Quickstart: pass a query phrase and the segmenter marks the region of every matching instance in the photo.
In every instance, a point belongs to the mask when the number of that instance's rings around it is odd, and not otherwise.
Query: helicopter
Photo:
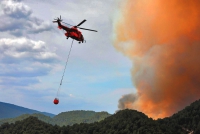
[[[53,23],[58,23],[58,28],[61,29],[65,30],[66,31],[65,35],[67,40],[69,37],[78,41],[79,41],[79,43],[87,42],[84,40],[84,38],[82,34],[78,29],[86,30],[90,31],[97,32],[96,30],[89,29],[78,27],[81,25],[86,21],[85,19],[77,25],[75,26],[72,25],[64,22],[62,22],[61,16],[60,14],[60,19],[58,16],[57,19],[54,19]],[[61,24],[61,22],[71,26],[73,27],[70,28]]]

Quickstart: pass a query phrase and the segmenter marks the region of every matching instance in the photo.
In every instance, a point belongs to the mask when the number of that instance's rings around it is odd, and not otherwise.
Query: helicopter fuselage
[[[58,28],[61,29],[65,30],[66,31],[65,35],[68,40],[69,37],[78,41],[80,42],[78,43],[82,42],[83,43],[84,42],[84,38],[82,34],[75,26],[71,28],[68,27],[63,25],[59,22],[58,23]]]
[[[69,37],[83,43],[84,39],[84,38],[82,34],[76,27],[74,27],[70,28],[70,29],[66,31],[65,35],[67,38],[68,40]]]

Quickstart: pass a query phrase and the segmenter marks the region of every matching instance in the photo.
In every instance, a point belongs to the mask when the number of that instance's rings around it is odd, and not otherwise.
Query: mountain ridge
[[[31,116],[21,121],[14,122],[16,124],[10,123],[12,124],[5,123],[0,126],[0,132],[9,133],[13,132],[14,130],[18,133],[48,133],[61,134],[65,133],[72,134],[76,133],[77,134],[103,134],[107,133],[114,134],[200,134],[200,100],[197,100],[178,112],[169,117],[164,118],[155,120],[149,117],[140,111],[127,109],[121,110],[110,116],[98,122],[90,123],[86,123],[74,124],[71,126],[63,126],[53,125],[43,122],[35,117]],[[16,128],[22,128],[17,130]]]
[[[54,114],[45,112],[41,112],[36,110],[31,109],[20,106],[15,105],[13,104],[2,102],[0,102],[0,119],[13,118],[19,116],[23,114],[27,114],[40,113],[44,114],[44,115],[52,117],[55,116]]]
[[[0,119],[0,125],[4,123],[15,123],[15,122],[23,120],[30,117],[31,116],[36,117],[40,120],[49,124],[63,126],[71,125],[76,124],[85,123],[89,123],[98,122],[104,119],[109,116],[110,116],[110,114],[106,112],[98,112],[87,110],[89,111],[81,110],[74,110],[76,111],[71,111],[63,112],[59,114],[52,117],[47,116],[40,113],[28,114],[24,114],[17,117],[13,118]]]

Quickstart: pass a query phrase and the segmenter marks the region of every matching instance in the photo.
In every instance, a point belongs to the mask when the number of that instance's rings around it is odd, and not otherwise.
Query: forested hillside
[[[64,126],[71,125],[72,125],[76,123],[78,124],[81,123],[91,123],[100,121],[104,119],[109,116],[110,116],[110,114],[106,112],[98,112],[90,111],[78,110],[80,111],[76,110],[78,111],[74,111],[64,112],[59,114],[53,118],[53,122],[58,125],[61,126],[66,125]]]
[[[39,120],[35,117],[29,117],[22,121],[18,121],[14,124],[10,124],[6,123],[0,126],[0,132],[3,134],[10,134],[13,132],[17,133],[30,134],[38,133],[49,134],[106,134],[200,134],[200,117],[199,119],[200,111],[200,100],[198,100],[172,116],[167,118],[156,120],[149,118],[144,114],[135,110],[127,110],[129,109],[119,111],[115,114],[110,116],[99,122],[89,123],[91,124],[85,123],[75,124],[71,126],[61,126],[53,125],[43,122]],[[59,115],[62,117],[62,114]]]
[[[134,110],[123,110],[109,117],[102,121],[89,124],[85,123],[77,124],[71,125],[73,126],[64,126],[62,127],[55,125],[54,126],[50,124],[43,122],[39,120],[35,117],[29,117],[24,120],[20,121],[18,121],[14,124],[10,124],[6,123],[1,125],[0,128],[0,132],[3,134],[10,134],[13,132],[23,134],[32,134],[36,133],[45,134],[95,134],[133,134],[187,134],[187,132],[182,129],[180,128],[182,127],[173,126],[169,126],[164,123],[160,124],[144,115],[143,113],[138,112]]]
[[[172,127],[175,124],[177,124],[183,128],[184,129],[191,133],[194,132],[197,134],[200,134],[200,100],[196,100],[198,101],[193,102],[191,105],[186,107],[182,110],[172,116],[168,118],[165,118],[157,121],[160,123],[160,122],[171,125]]]
[[[48,116],[46,116],[42,114],[25,114],[15,118],[4,119],[0,119],[0,125],[7,122],[8,123],[15,123],[16,121],[20,121],[27,118],[31,116],[36,117],[40,120],[50,124],[55,125],[55,124],[61,126],[66,125],[64,126],[71,125],[72,125],[76,123],[91,123],[100,121],[104,119],[109,116],[110,116],[110,114],[106,112],[99,112],[89,111],[78,110],[74,111],[64,112],[57,115],[52,118]]]
[[[20,121],[25,119],[31,116],[36,117],[40,120],[47,123],[54,125],[54,124],[51,117],[43,115],[44,114],[40,114],[36,113],[37,114],[24,114],[15,118],[1,119],[0,120],[0,125],[4,123],[15,123],[16,121]]]

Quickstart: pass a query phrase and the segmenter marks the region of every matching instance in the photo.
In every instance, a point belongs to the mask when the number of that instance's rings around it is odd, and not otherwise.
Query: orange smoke
[[[130,108],[131,109],[136,109],[143,112],[149,116],[155,118],[161,118],[169,116],[188,105],[192,102],[200,98],[200,9],[200,0],[143,0],[127,0],[121,10],[121,15],[117,21],[116,19],[114,47],[122,52],[133,61],[132,76],[133,82],[137,89],[137,100],[131,99],[134,101],[120,101],[123,100],[131,100],[126,98],[128,95],[123,96],[119,101],[120,109]],[[121,103],[128,103],[122,105]]]

